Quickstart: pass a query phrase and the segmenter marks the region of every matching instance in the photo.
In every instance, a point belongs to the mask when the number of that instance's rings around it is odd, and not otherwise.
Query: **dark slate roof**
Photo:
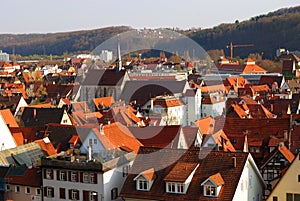
[[[283,76],[276,76],[262,75],[259,82],[259,85],[263,85],[267,84],[270,88],[274,82],[278,82],[277,83],[279,87],[282,85],[283,80]]]
[[[232,153],[211,151],[211,152],[195,150],[160,149],[152,147],[141,147],[132,167],[131,171],[126,180],[121,191],[120,196],[124,198],[142,199],[151,200],[187,200],[202,201],[204,200],[215,201],[219,200],[226,201],[232,200],[236,190],[240,177],[249,154],[247,153]],[[186,194],[178,194],[166,193],[165,186],[165,180],[181,180],[187,177],[186,171],[191,172],[194,167],[199,164],[199,166],[196,171],[188,188]],[[218,198],[204,197],[202,183],[211,176],[218,173],[220,174],[224,181],[224,185],[221,190]],[[136,190],[136,185],[134,178],[140,173],[153,167],[156,175],[150,191],[140,191]],[[236,168],[233,167],[232,158],[236,156]],[[166,167],[162,166],[164,164],[169,164]]]
[[[75,126],[68,125],[54,124],[49,124],[47,128],[46,132],[49,136],[48,137],[51,142],[56,149],[59,148],[59,151],[65,151],[69,149],[69,141],[72,137],[73,135],[77,135],[77,131]]]
[[[143,106],[152,98],[162,95],[172,95],[181,93],[185,93],[185,87],[187,83],[187,81],[183,81],[163,80],[155,80],[157,81],[151,80],[134,80],[130,81],[127,81],[120,97],[120,99],[125,101],[127,103],[136,99],[137,105]]]
[[[98,86],[114,86],[121,85],[121,84],[123,81],[126,71],[126,70],[117,71],[114,69],[101,69],[97,70],[93,69],[94,70],[89,70],[84,81],[83,81],[82,85],[86,86],[87,85]]]
[[[61,123],[62,117],[64,113],[64,108],[39,108],[25,107],[24,110],[23,115],[22,113],[21,119],[23,122],[25,127],[42,127],[50,123]]]

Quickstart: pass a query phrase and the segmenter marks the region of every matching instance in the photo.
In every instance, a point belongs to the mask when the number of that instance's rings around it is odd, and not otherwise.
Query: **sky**
[[[300,5],[300,0],[210,0],[206,1],[202,0],[105,0],[5,0],[0,3],[2,20],[0,33],[13,33],[17,34],[24,33],[49,33],[96,29],[98,28],[123,25],[135,28],[179,28],[183,29],[196,28],[210,28],[218,25],[222,23],[232,23],[237,20],[242,21],[261,14],[266,14],[277,9],[296,6]]]

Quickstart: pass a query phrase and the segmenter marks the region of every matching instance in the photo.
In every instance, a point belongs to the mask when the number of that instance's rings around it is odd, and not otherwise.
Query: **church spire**
[[[120,47],[120,39],[118,34],[118,41],[117,54],[117,58],[116,67],[118,72],[122,70],[122,61]]]

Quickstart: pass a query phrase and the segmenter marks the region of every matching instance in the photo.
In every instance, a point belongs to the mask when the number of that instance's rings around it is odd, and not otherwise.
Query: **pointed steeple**
[[[118,72],[122,70],[122,61],[120,47],[120,39],[118,34],[118,45],[117,49],[118,47],[117,51],[117,55],[116,68]]]

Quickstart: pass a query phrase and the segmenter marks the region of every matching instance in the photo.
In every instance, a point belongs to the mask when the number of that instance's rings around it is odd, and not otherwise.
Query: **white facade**
[[[0,136],[0,151],[7,149],[13,148],[17,146],[17,145],[7,125],[1,114],[0,115],[0,131],[1,129]]]
[[[266,186],[260,173],[251,155],[250,153],[246,162],[242,173],[236,190],[233,199],[233,201],[242,201],[240,200],[247,201],[262,201],[263,199],[264,190]]]
[[[108,50],[102,50],[100,55],[100,59],[106,62],[108,62],[112,60],[113,58],[113,52]]]
[[[62,117],[61,124],[66,125],[72,125],[72,122],[66,110],[65,109]]]
[[[0,50],[0,61],[8,62],[9,60],[9,54],[2,52],[2,50]]]
[[[225,101],[221,101],[221,102],[210,104],[202,104],[201,109],[202,118],[208,116],[210,116],[215,117],[220,116],[224,113],[225,109]]]
[[[53,167],[43,167],[43,200],[46,201],[81,200],[86,200],[84,193],[88,192],[89,196],[88,200],[95,201],[107,201],[116,200],[120,192],[124,182],[128,174],[129,169],[131,166],[134,158],[134,154],[130,153],[124,156],[127,162],[125,162],[119,158],[114,159],[105,163],[102,163],[102,169],[92,171],[87,169],[91,168],[90,164],[85,169],[84,162],[78,162],[69,162],[73,167],[77,163],[80,168],[75,168],[78,170],[71,169],[67,169],[68,165],[64,166],[65,169],[55,168],[55,165],[60,164],[55,162]],[[77,198],[72,198],[72,194],[68,192],[73,190],[77,191]],[[75,173],[77,175],[75,180],[70,179],[71,174]],[[53,195],[49,195],[47,191],[48,187],[52,189]],[[60,174],[63,170],[65,172],[65,176],[62,181]],[[51,173],[52,177],[47,178],[47,173],[48,169]],[[62,188],[64,189],[64,193],[60,193],[61,189]],[[95,165],[92,169],[96,169]],[[112,197],[114,193],[116,197]],[[42,164],[46,164],[43,161]]]
[[[185,99],[185,105],[187,110],[186,117],[186,125],[193,125],[193,123],[197,120],[201,118],[201,91],[200,89],[196,89],[196,92],[194,96],[186,96]]]
[[[95,153],[100,153],[101,151],[105,151],[105,149],[98,137],[93,131],[94,130],[90,130],[89,134],[87,136],[83,142],[81,147],[80,149],[81,153],[86,154],[88,151],[88,147],[91,147],[92,154]],[[80,137],[80,132],[79,135]]]

